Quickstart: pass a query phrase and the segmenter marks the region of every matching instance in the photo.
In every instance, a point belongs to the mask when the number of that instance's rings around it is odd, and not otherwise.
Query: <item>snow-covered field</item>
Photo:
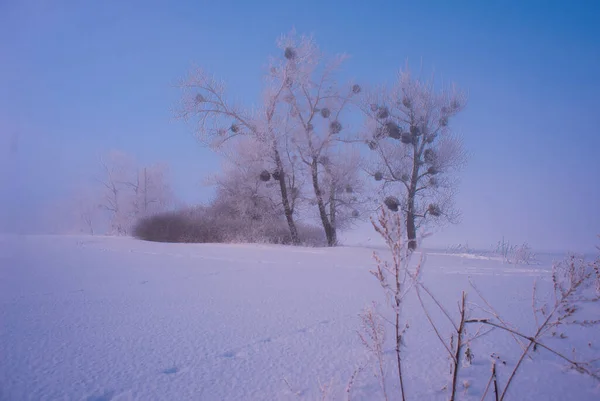
[[[200,245],[148,243],[127,238],[55,236],[0,237],[0,401],[41,400],[309,400],[320,399],[319,385],[332,383],[331,399],[345,399],[344,389],[353,370],[370,359],[356,333],[360,326],[359,313],[373,301],[384,302],[379,284],[369,272],[374,266],[371,248],[355,247],[320,249],[259,245]],[[534,278],[549,282],[549,265],[515,267],[491,260],[437,254],[427,256],[424,279],[452,312],[463,288],[469,292],[469,301],[478,302],[468,284],[469,276],[504,317],[526,331],[532,328],[531,291]],[[442,389],[449,379],[449,365],[439,343],[414,299],[408,299],[404,309],[410,325],[406,338],[406,384],[410,400],[448,399],[448,393]],[[600,390],[594,381],[564,368],[561,362],[547,353],[537,352],[532,360],[526,361],[511,391],[511,400],[599,400]],[[460,399],[479,400],[489,376],[491,352],[496,352],[505,364],[499,363],[500,383],[512,365],[520,349],[511,337],[496,331],[474,343],[474,363],[462,370]],[[568,338],[550,343],[558,348],[583,355],[599,352],[600,339],[575,330]],[[352,400],[377,400],[381,394],[370,365],[357,378],[352,390]],[[388,378],[390,395],[394,391],[393,357],[390,344]],[[600,316],[599,309],[585,312],[590,316]]]

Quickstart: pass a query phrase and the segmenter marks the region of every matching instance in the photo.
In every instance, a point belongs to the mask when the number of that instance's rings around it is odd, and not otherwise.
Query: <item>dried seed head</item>
[[[321,116],[324,118],[329,118],[330,114],[331,114],[330,109],[325,107],[320,110]]]
[[[355,83],[352,87],[352,92],[355,94],[357,94],[361,92],[361,88],[360,85],[356,84]]]
[[[381,181],[383,178],[383,174],[380,172],[376,172],[374,175],[374,179],[377,181]]]

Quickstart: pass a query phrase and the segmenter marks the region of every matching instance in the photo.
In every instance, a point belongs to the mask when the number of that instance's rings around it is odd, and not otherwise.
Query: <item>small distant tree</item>
[[[101,218],[101,213],[100,206],[94,197],[93,193],[82,191],[76,195],[74,206],[79,229],[82,232],[86,232],[91,235],[95,235],[95,228],[98,225]]]
[[[393,87],[380,89],[367,96],[362,108],[368,117],[364,140],[374,155],[367,171],[381,186],[385,204],[391,211],[401,211],[404,215],[409,249],[414,250],[417,246],[417,230],[425,223],[441,224],[445,222],[456,223],[460,215],[454,207],[453,201],[458,181],[457,173],[466,162],[466,156],[459,138],[451,133],[450,121],[466,106],[466,95],[454,87],[436,92],[433,82],[414,79],[409,72],[401,72],[397,82]]]
[[[174,198],[171,186],[168,180],[168,166],[164,164],[155,164],[147,167],[135,168],[124,183],[129,189],[128,197],[133,221],[137,219],[165,211],[173,204]]]
[[[112,234],[123,235],[127,233],[127,229],[130,223],[130,213],[128,203],[126,199],[128,187],[127,183],[129,179],[133,166],[133,161],[131,157],[123,152],[114,150],[101,157],[100,161],[101,169],[101,173],[97,180],[102,189],[101,198],[98,202],[99,206],[109,214],[110,226],[110,231]]]
[[[109,230],[112,234],[125,235],[129,233],[132,226],[140,218],[168,210],[174,202],[174,195],[168,179],[168,167],[163,164],[157,164],[146,167],[139,167],[131,156],[123,152],[114,150],[102,157],[100,161],[101,169],[100,173],[96,180],[100,187],[100,197],[91,207],[97,206],[107,213],[110,224]]]
[[[85,234],[94,235],[104,230],[106,225],[106,213],[99,203],[101,194],[98,187],[90,185],[87,183],[77,183],[69,192],[67,197],[59,200],[48,205],[47,215],[45,217],[49,231],[62,234]]]

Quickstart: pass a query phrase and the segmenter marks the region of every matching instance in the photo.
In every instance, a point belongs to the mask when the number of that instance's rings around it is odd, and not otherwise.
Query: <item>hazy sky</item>
[[[188,202],[207,200],[212,190],[201,185],[203,176],[219,168],[218,160],[196,142],[187,126],[173,119],[172,109],[180,93],[172,86],[195,62],[227,81],[231,93],[247,103],[258,101],[262,74],[268,56],[276,53],[275,38],[295,27],[299,33],[312,33],[325,51],[350,53],[345,74],[367,84],[392,82],[398,69],[408,61],[414,71],[421,67],[447,82],[454,81],[469,92],[469,104],[453,127],[462,134],[471,159],[463,175],[457,202],[463,213],[462,224],[447,228],[428,242],[433,245],[468,241],[473,246],[487,247],[504,235],[514,242],[527,241],[540,250],[589,250],[599,243],[600,219],[600,1],[357,1],[335,2],[305,1],[130,1],[0,0],[0,229],[34,227],[48,211],[48,205],[65,195],[74,183],[90,178],[100,154],[114,147],[135,155],[140,162],[166,161],[171,165],[178,194]]]

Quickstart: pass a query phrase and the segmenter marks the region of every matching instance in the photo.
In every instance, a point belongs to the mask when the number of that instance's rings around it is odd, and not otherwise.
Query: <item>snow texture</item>
[[[345,399],[344,389],[355,367],[370,360],[356,333],[360,326],[359,313],[374,300],[383,303],[380,286],[368,271],[373,268],[372,249],[357,246],[327,249],[261,245],[162,244],[137,241],[129,238],[70,236],[0,237],[0,401],[39,400],[85,400],[89,401],[160,400],[320,400],[319,384],[332,384],[331,399]],[[494,260],[482,260],[438,254],[427,257],[424,280],[452,311],[470,276],[500,313],[523,330],[531,330],[531,289],[534,278],[548,282],[549,265],[529,267],[504,265]],[[448,382],[449,365],[438,341],[415,301],[409,299],[403,309],[411,325],[406,337],[406,386],[410,399],[444,400],[449,396],[443,388]],[[527,360],[511,391],[511,400],[599,400],[600,392],[596,382],[572,371],[566,371],[558,359],[539,351],[532,360]],[[479,400],[488,378],[492,351],[508,364],[499,363],[499,375],[506,375],[520,350],[511,337],[495,332],[473,343],[474,362],[463,369],[461,383],[468,380],[469,387],[461,390],[460,399]],[[381,394],[369,365],[358,375],[352,390],[352,400],[378,400]],[[599,350],[600,337],[584,339],[577,331],[562,346],[558,339],[553,345],[563,349],[573,343],[579,353]],[[393,348],[389,345],[388,394],[394,394]]]

